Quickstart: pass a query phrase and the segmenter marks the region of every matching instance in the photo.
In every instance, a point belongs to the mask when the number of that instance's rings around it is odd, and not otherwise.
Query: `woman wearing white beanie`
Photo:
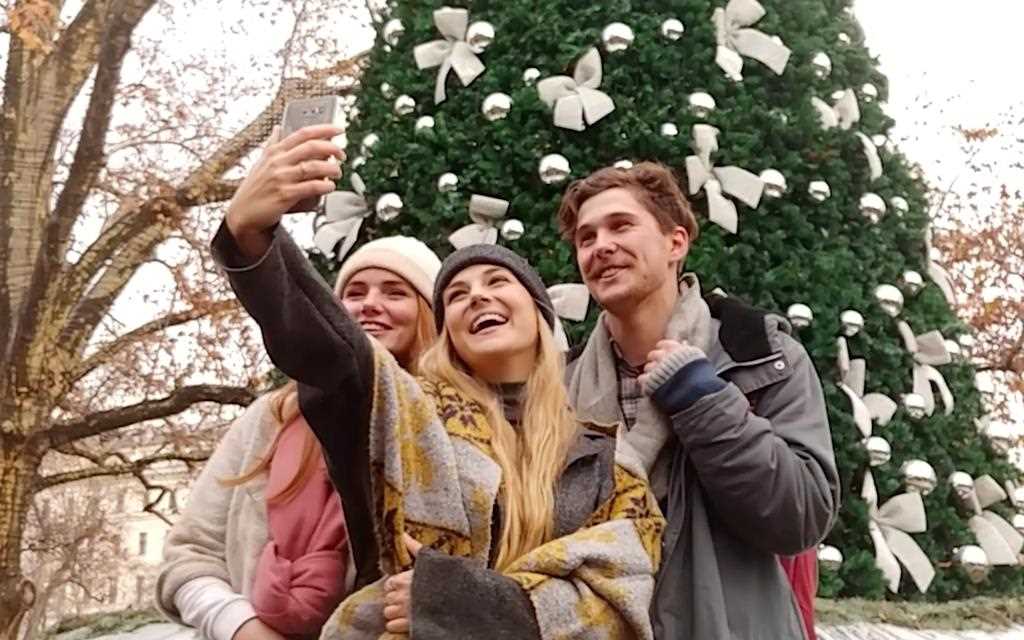
[[[414,238],[403,236],[391,236],[370,241],[352,254],[344,263],[336,279],[334,291],[352,317],[371,335],[383,344],[403,367],[414,373],[419,354],[432,344],[437,335],[434,325],[431,304],[435,279],[441,267],[441,260],[426,244]]]
[[[259,399],[232,425],[194,485],[188,507],[170,532],[157,584],[157,605],[167,617],[211,640],[282,640],[286,637],[315,636],[353,584],[357,568],[350,565],[349,541],[365,538],[371,523],[345,521],[337,495],[330,488],[319,444],[299,408],[299,385],[293,381]],[[335,283],[334,293],[351,316],[386,348],[403,368],[415,372],[418,358],[437,338],[431,300],[441,261],[427,245],[413,238],[393,235],[366,243],[344,262]]]

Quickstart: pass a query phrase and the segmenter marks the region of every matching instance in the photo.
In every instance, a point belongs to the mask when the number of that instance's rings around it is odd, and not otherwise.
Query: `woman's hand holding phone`
[[[226,216],[226,224],[243,252],[253,258],[265,253],[270,243],[269,230],[278,224],[283,215],[292,211],[296,204],[310,198],[318,198],[335,190],[334,181],[342,176],[341,165],[345,152],[330,140],[344,131],[333,124],[306,126],[278,141],[279,129],[275,128],[259,160],[242,182],[230,204]]]

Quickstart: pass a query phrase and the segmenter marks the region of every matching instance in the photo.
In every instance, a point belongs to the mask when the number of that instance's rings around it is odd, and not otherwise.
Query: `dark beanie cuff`
[[[509,270],[527,290],[537,305],[550,328],[554,329],[555,317],[553,304],[541,278],[526,259],[509,249],[498,245],[476,244],[455,251],[444,260],[435,282],[433,301],[433,308],[437,330],[441,331],[444,324],[444,315],[443,292],[458,273],[471,266],[485,264],[503,267]]]

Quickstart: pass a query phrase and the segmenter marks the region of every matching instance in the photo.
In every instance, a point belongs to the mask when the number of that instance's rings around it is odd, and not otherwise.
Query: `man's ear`
[[[676,225],[668,234],[668,239],[670,243],[670,259],[680,267],[684,263],[689,251],[690,241],[689,235],[686,229],[682,226]]]

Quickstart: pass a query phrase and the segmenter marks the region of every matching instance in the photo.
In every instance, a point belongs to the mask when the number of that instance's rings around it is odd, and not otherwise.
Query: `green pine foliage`
[[[841,549],[846,560],[837,574],[823,572],[820,593],[825,596],[887,597],[887,591],[875,564],[865,505],[859,495],[868,460],[846,396],[837,388],[836,343],[842,310],[857,309],[865,318],[864,329],[849,341],[852,356],[867,360],[866,392],[881,392],[896,400],[911,390],[912,359],[904,350],[894,319],[882,312],[872,293],[879,283],[898,284],[905,269],[927,274],[927,189],[902,155],[880,148],[885,175],[872,182],[856,131],[883,135],[893,124],[882,109],[887,85],[845,0],[762,0],[768,14],[754,27],[769,35],[778,35],[793,52],[784,74],[777,76],[756,60],[744,59],[743,82],[732,82],[716,64],[712,11],[726,0],[551,0],[452,0],[452,6],[468,8],[470,21],[485,20],[494,25],[497,39],[479,56],[487,70],[467,88],[451,72],[444,104],[433,104],[436,69],[417,70],[413,47],[440,38],[431,15],[441,1],[400,1],[385,19],[399,19],[406,30],[394,47],[378,36],[349,131],[348,165],[361,154],[360,141],[370,132],[380,137],[358,172],[366,184],[369,204],[387,191],[400,194],[405,208],[394,221],[366,220],[360,241],[401,233],[423,239],[443,256],[451,250],[446,236],[467,223],[470,194],[488,195],[511,201],[509,216],[525,223],[526,235],[506,244],[528,257],[549,284],[580,281],[570,247],[558,237],[554,215],[566,183],[547,186],[538,177],[539,158],[554,152],[570,160],[573,179],[622,159],[657,160],[683,172],[694,123],[706,122],[720,129],[715,166],[735,165],[757,174],[772,167],[787,176],[788,192],[780,199],[764,198],[756,210],[739,204],[739,233],[733,236],[707,221],[703,194],[693,197],[703,228],[686,264],[708,290],[719,287],[760,307],[783,312],[793,303],[806,303],[815,313],[814,325],[798,332],[823,381],[842,482],[842,512],[827,542]],[[913,536],[939,572],[927,594],[919,595],[905,571],[898,599],[947,600],[982,593],[1024,593],[1024,570],[1001,567],[976,586],[951,562],[954,547],[975,542],[945,480],[955,470],[1007,479],[1014,469],[989,448],[974,424],[984,411],[970,364],[959,360],[940,368],[956,398],[956,412],[912,420],[901,408],[888,426],[874,428],[893,445],[893,460],[873,471],[882,502],[903,491],[900,465],[915,457],[933,464],[940,484],[925,500],[929,531]],[[533,66],[544,76],[571,75],[575,63],[590,47],[601,47],[601,30],[611,22],[625,22],[635,31],[635,42],[624,52],[601,51],[604,78],[599,88],[613,98],[617,111],[582,132],[560,129],[522,72]],[[938,328],[949,339],[965,333],[939,289],[926,278],[927,287],[907,298],[902,316],[918,334]],[[852,130],[824,130],[810,101],[849,88],[858,90],[862,119]],[[861,196],[870,190],[888,200],[902,195],[911,205],[902,217],[891,210],[875,225],[858,210]],[[514,104],[508,117],[491,123],[480,112],[484,98],[497,91],[510,95]],[[687,107],[689,93],[710,92],[719,107],[705,119],[696,118]],[[662,21],[676,17],[686,25],[685,35],[674,43],[658,34]],[[817,78],[810,61],[819,50],[828,53],[834,66],[828,78]],[[453,171],[460,179],[458,190],[444,194],[435,187],[438,176]],[[812,180],[826,180],[832,197],[819,203],[807,193]],[[403,93],[418,103],[411,115],[396,115],[392,104]],[[859,89],[867,82],[877,86],[881,99],[870,103]],[[435,118],[434,128],[416,131],[413,123],[424,114]],[[593,309],[588,323],[570,329],[571,338],[582,339],[597,313]],[[670,139],[659,132],[663,122],[676,123],[680,135]],[[316,258],[325,275],[334,269],[329,260]],[[1009,505],[996,508],[1010,518]]]

